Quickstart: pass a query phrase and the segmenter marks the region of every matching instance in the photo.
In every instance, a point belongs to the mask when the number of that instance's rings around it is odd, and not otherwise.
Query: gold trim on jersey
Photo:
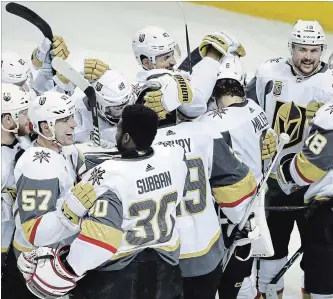
[[[89,220],[84,220],[82,223],[81,234],[85,236],[104,243],[111,245],[115,248],[118,249],[122,241],[123,232],[117,229],[95,221]]]
[[[1,193],[5,193],[8,194],[9,198],[13,201],[11,202],[15,202],[17,194],[17,189],[12,187],[6,187],[8,188],[4,188],[1,192]]]
[[[172,246],[173,245],[167,246],[158,246],[150,245],[152,246],[147,246],[144,248],[143,249],[148,248],[156,249],[160,249],[167,252],[173,252],[177,250],[179,248],[180,244],[180,240],[179,237],[176,241],[176,244]],[[121,258],[129,256],[135,253],[138,249],[142,249],[143,248],[137,248],[133,249],[133,250],[120,253],[117,252],[110,260],[117,260]]]
[[[253,195],[256,189],[256,181],[251,171],[249,171],[247,175],[241,180],[234,184],[220,187],[216,187],[212,188],[212,192],[215,199],[218,204],[222,207],[234,207],[241,203],[247,198]]]
[[[311,183],[318,180],[324,176],[327,172],[319,168],[310,162],[305,156],[302,151],[297,154],[295,162],[296,169],[298,174],[302,180],[308,183]]]
[[[1,248],[1,252],[4,253],[6,253],[8,250],[8,248]]]
[[[19,244],[14,240],[13,243],[13,247],[19,251],[22,252],[30,252],[34,249],[32,248],[30,248],[22,246]]]
[[[272,122],[274,130],[278,136],[282,133],[287,133],[291,139],[289,143],[284,146],[285,149],[295,146],[302,142],[303,138],[303,134],[305,126],[306,117],[305,114],[306,108],[293,102],[285,102],[280,100],[276,100],[276,104],[273,118],[273,122]]]
[[[208,253],[211,249],[213,245],[217,242],[221,234],[221,230],[219,229],[217,233],[216,233],[208,244],[208,246],[204,249],[198,252],[192,253],[180,254],[180,259],[190,258],[203,256],[204,255]]]

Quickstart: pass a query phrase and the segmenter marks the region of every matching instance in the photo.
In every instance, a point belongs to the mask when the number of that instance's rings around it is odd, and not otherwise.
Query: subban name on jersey
[[[141,194],[149,192],[167,187],[171,185],[172,185],[171,176],[169,171],[161,173],[144,178],[136,181],[136,183],[138,190],[138,194]]]

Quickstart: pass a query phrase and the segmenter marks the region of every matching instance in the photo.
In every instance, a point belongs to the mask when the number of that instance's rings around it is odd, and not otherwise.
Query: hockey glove
[[[311,126],[313,123],[313,118],[314,118],[316,113],[324,104],[324,103],[313,101],[314,102],[309,102],[306,108],[306,117],[309,125]]]
[[[157,113],[160,120],[166,119],[166,115],[169,113],[164,106],[162,101],[163,97],[163,94],[161,90],[162,86],[160,82],[156,80],[150,80],[152,81],[147,81],[142,87],[139,95],[138,96],[138,101],[139,103],[142,99],[143,96],[143,104]]]
[[[215,49],[221,53],[222,57],[226,55],[227,53],[230,54],[236,54],[241,57],[243,57],[247,54],[244,48],[232,35],[225,31],[223,32],[215,32],[204,37],[199,47],[200,55],[203,57],[205,57],[207,53],[207,46],[210,45],[214,47]]]
[[[52,46],[53,48],[52,52],[51,50],[51,55],[64,59],[64,60],[67,59],[70,53],[62,37],[60,36],[54,36],[52,40],[53,42]]]
[[[65,260],[69,252],[70,247],[67,245],[56,250],[56,249],[45,247],[41,247],[35,250],[34,251],[36,266],[32,276],[26,281],[26,285],[30,292],[39,298],[58,298],[63,296],[71,290],[76,287],[76,282],[84,276],[77,276]]]
[[[56,87],[55,91],[62,93],[64,93],[71,96],[72,95],[74,94],[74,91],[76,87],[76,85],[75,85],[71,82],[64,76],[61,73],[57,72],[56,71],[56,75],[53,76],[53,80],[56,85]]]
[[[163,95],[160,89],[157,91],[153,91],[147,92],[147,93],[144,98],[145,102],[145,106],[151,109],[157,113],[160,120],[165,119],[166,119],[166,116],[169,112],[165,110],[164,106],[163,108],[162,99]]]
[[[34,259],[37,257],[36,250],[32,250],[31,252],[22,252],[19,256],[17,260],[17,266],[19,270],[22,274],[25,280],[27,280],[31,277],[35,270],[37,263],[38,262]]]
[[[80,220],[94,204],[97,198],[93,185],[87,182],[80,182],[72,188],[72,192],[66,197],[64,201],[61,209],[62,213],[70,222],[70,229],[72,228],[75,232],[79,228],[79,224]]]
[[[84,75],[85,79],[90,80],[94,80],[99,79],[108,69],[109,71],[109,65],[97,59],[87,58],[84,63]]]
[[[260,234],[260,229],[256,222],[253,212],[249,217],[243,229],[239,231],[238,223],[237,225],[230,222],[227,218],[221,219],[221,223],[223,223],[222,227],[222,231],[224,231],[224,235],[225,243],[226,247],[230,247],[233,244],[238,247],[235,253],[236,257],[241,260],[244,261],[248,260],[251,256],[252,252],[251,247],[251,242],[259,238]]]
[[[262,160],[264,160],[269,159],[273,157],[275,152],[276,152],[276,135],[274,131],[275,130],[269,129],[267,132],[263,141],[262,154]]]
[[[48,38],[44,38],[44,39],[40,45],[33,51],[31,59],[33,66],[37,68],[41,68],[45,61],[45,63],[51,64],[51,62],[49,52],[51,48],[52,43]]]
[[[288,195],[300,189],[301,187],[296,184],[292,177],[290,173],[290,166],[292,162],[295,155],[294,153],[290,153],[292,154],[288,154],[281,159],[278,165],[277,170],[277,180],[280,187],[283,192],[287,195]]]

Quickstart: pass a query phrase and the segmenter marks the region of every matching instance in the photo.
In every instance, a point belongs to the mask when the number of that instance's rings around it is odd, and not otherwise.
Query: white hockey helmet
[[[293,44],[312,45],[323,45],[322,50],[325,50],[327,46],[325,42],[326,38],[325,33],[322,27],[318,21],[310,21],[298,20],[294,25],[291,31],[288,43],[288,45],[291,52]]]
[[[64,94],[52,91],[48,91],[43,94],[37,97],[30,102],[28,113],[31,124],[34,131],[46,139],[53,141],[56,141],[55,132],[55,125],[57,120],[65,118],[74,115],[75,109],[75,105],[71,98]],[[41,133],[40,126],[39,127],[40,122],[46,122],[48,125],[52,133],[52,137],[47,137]]]
[[[15,132],[16,134],[19,125],[18,122],[19,113],[24,110],[28,109],[30,95],[17,85],[5,83],[2,83],[1,86],[2,97],[2,101],[1,114],[10,114],[16,124],[16,128],[11,130],[6,129],[2,125],[2,129],[8,132]]]
[[[107,70],[93,85],[96,91],[96,96],[98,111],[100,116],[112,124],[118,123],[122,113],[122,111],[126,105],[134,103],[135,99],[135,95],[132,89],[132,86],[127,80],[122,73],[114,70]]]
[[[242,86],[245,86],[246,82],[246,72],[243,64],[241,61],[240,57],[236,55],[228,55],[223,58],[221,65],[220,63],[220,72],[218,76],[217,80],[222,79],[232,79],[236,80],[241,83]]]
[[[136,33],[132,40],[132,48],[137,61],[141,66],[142,64],[141,57],[142,55],[146,57],[154,64],[156,63],[156,56],[168,53],[174,50],[174,54],[177,58],[181,56],[180,48],[174,39],[163,29],[158,27],[152,26],[147,26]]]
[[[21,85],[29,78],[30,70],[28,64],[17,54],[13,52],[3,52],[2,55],[1,59],[2,77],[2,83],[11,83]]]

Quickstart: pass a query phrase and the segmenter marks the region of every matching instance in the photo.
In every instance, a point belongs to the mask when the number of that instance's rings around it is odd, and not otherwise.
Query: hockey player
[[[16,135],[23,136],[29,133],[29,129],[28,126],[29,122],[27,114],[28,110],[29,95],[17,86],[12,84],[6,84],[2,83],[2,89],[1,134],[1,142],[2,154],[1,158],[2,162],[2,178],[1,182],[2,186],[2,196],[1,200],[2,212],[2,253],[7,253],[11,240],[15,225],[13,219],[11,210],[15,198],[14,194],[16,193],[14,175],[14,162],[16,154],[20,151],[21,147]]]
[[[80,233],[69,248],[65,247],[55,250],[43,247],[34,251],[36,265],[31,262],[32,276],[27,282],[28,288],[35,294],[39,294],[40,299],[49,295],[60,296],[76,286],[76,280],[79,286],[74,291],[74,299],[79,291],[79,298],[102,299],[145,298],[172,299],[181,297],[181,273],[178,265],[179,255],[179,236],[175,228],[176,206],[182,200],[188,175],[188,169],[184,160],[184,150],[179,146],[152,145],[157,130],[158,118],[155,112],[141,105],[128,105],[123,111],[117,129],[117,145],[119,152],[108,160],[92,169],[84,175],[83,180],[93,185],[96,192],[97,202],[82,222]],[[88,270],[86,277],[79,281]],[[50,255],[55,258],[50,260]]]
[[[29,252],[37,246],[57,246],[60,241],[72,236],[79,231],[80,219],[94,203],[89,202],[90,189],[79,183],[72,190],[80,195],[74,198],[68,195],[76,180],[77,170],[81,165],[77,152],[73,146],[73,135],[76,124],[73,117],[75,106],[69,97],[63,94],[48,91],[31,102],[28,113],[32,128],[39,136],[19,159],[14,170],[14,174],[17,187],[17,198],[13,208],[16,227],[14,239],[14,251],[17,257],[20,252]]]
[[[304,287],[306,292],[310,294],[312,299],[329,298],[333,298],[333,191],[333,96],[332,100],[317,111],[309,136],[306,140],[302,150],[294,156],[291,156],[279,165],[278,170],[278,181],[281,188],[286,194],[290,194],[296,190],[295,186],[309,186],[304,196],[305,205],[309,206],[309,210],[306,214],[307,227],[305,231],[306,239],[304,246],[303,261],[301,265],[304,272]]]
[[[159,128],[154,142],[170,145],[178,144],[184,147],[188,166],[190,170],[190,178],[188,191],[184,200],[178,208],[177,213],[176,227],[180,234],[180,265],[183,277],[184,295],[185,299],[214,299],[216,294],[222,273],[221,262],[223,257],[224,249],[221,230],[214,206],[214,199],[231,221],[231,230],[235,233],[238,224],[242,219],[247,205],[256,189],[256,180],[246,165],[240,162],[232,153],[219,131],[215,129],[216,125],[212,121],[200,122],[181,122],[176,125],[177,120],[177,111],[167,114],[167,119],[160,119]],[[149,91],[144,98],[145,104],[150,102],[150,97],[156,97],[157,91]],[[246,237],[252,232],[254,239],[257,230],[249,221],[249,232],[245,232]],[[156,79],[151,79],[147,83],[164,84],[164,78],[160,77]],[[245,243],[251,243],[250,237],[249,237]],[[172,101],[173,97],[164,99]]]
[[[306,21],[298,20],[292,29],[289,41],[289,47],[291,54],[290,59],[273,59],[265,63],[258,69],[254,78],[248,85],[248,96],[258,102],[267,114],[269,123],[278,135],[285,131],[291,138],[291,142],[286,145],[280,157],[281,161],[300,151],[310,130],[313,116],[320,106],[330,98],[329,94],[333,93],[332,83],[333,77],[332,71],[328,69],[328,65],[321,60],[326,47],[324,30],[317,21]],[[288,245],[295,220],[303,242],[305,219],[301,211],[285,213],[271,211],[268,216],[267,221],[272,239],[275,253],[273,257],[261,260],[260,267],[259,290],[264,294],[268,283],[279,271],[286,262],[288,253]],[[285,195],[277,183],[274,175],[268,182],[269,190],[266,194],[266,199],[272,206],[302,205],[305,189],[299,190],[289,195]],[[283,290],[283,278],[278,283],[278,293],[281,299]],[[277,173],[274,167],[273,174]]]
[[[212,121],[214,126],[220,131],[235,153],[250,169],[255,176],[257,184],[260,182],[263,176],[262,171],[262,151],[264,151],[265,159],[274,154],[275,137],[271,143],[264,144],[264,150],[262,140],[263,140],[269,127],[268,121],[265,113],[260,106],[245,97],[245,81],[246,75],[244,67],[238,56],[230,55],[223,59],[221,66],[221,71],[213,91],[212,96],[216,104],[217,108],[198,118],[199,122]],[[219,297],[231,299],[236,298],[253,299],[257,293],[255,288],[252,283],[250,278],[252,271],[253,257],[245,261],[240,261],[233,256],[221,279],[221,284],[219,288]],[[249,256],[250,243],[246,246],[241,247],[242,252],[237,253],[245,258]],[[223,222],[227,224],[222,225],[223,231],[225,230],[224,238],[226,244],[228,237],[226,232],[228,225],[224,215]],[[269,141],[270,134],[268,134],[267,141]]]
[[[168,98],[173,96],[176,101],[165,101],[162,96],[161,102],[156,102],[156,98],[152,98],[149,107],[158,113],[160,118],[165,118],[169,111],[172,111],[178,108],[178,113],[182,113],[185,118],[194,118],[206,112],[207,108],[207,103],[214,87],[219,70],[219,63],[227,53],[237,52],[241,56],[245,56],[245,51],[242,45],[228,33],[224,32],[216,32],[206,35],[203,39],[199,47],[200,53],[203,58],[195,67],[189,81],[179,72],[174,72],[173,68],[176,63],[175,56],[180,56],[179,47],[173,38],[164,29],[152,26],[148,26],[143,29],[138,31],[133,38],[132,43],[133,51],[137,61],[144,69],[138,72],[137,77],[138,83],[134,86],[139,92],[143,84],[150,78],[167,74],[170,76],[164,76],[168,84],[163,84],[163,90],[160,91]]]
[[[28,146],[28,144],[20,141],[24,135],[28,134],[29,130],[28,126],[29,122],[27,114],[28,110],[29,94],[21,89],[21,87],[11,84],[2,83],[1,89],[2,93],[1,122],[1,243],[2,247],[1,258],[1,286],[2,284],[1,293],[3,298],[27,298],[32,297],[20,280],[20,275],[16,266],[16,261],[11,244],[13,235],[15,228],[15,224],[12,212],[12,207],[16,197],[16,188],[14,176],[14,164],[16,156],[20,153],[22,147]],[[13,284],[16,284],[13,290]]]
[[[127,81],[123,74],[115,70],[107,70],[98,80],[93,83],[93,86],[96,92],[96,96],[99,119],[99,126],[100,130],[102,147],[110,148],[116,144],[115,138],[116,126],[121,116],[122,111],[126,105],[134,103],[136,96],[132,89],[132,85]],[[82,143],[88,141],[90,135],[93,130],[92,121],[92,116],[89,102],[87,96],[81,99],[77,98],[76,101],[76,106],[77,110],[75,114],[75,119],[78,124],[74,131],[75,133],[75,142]]]

